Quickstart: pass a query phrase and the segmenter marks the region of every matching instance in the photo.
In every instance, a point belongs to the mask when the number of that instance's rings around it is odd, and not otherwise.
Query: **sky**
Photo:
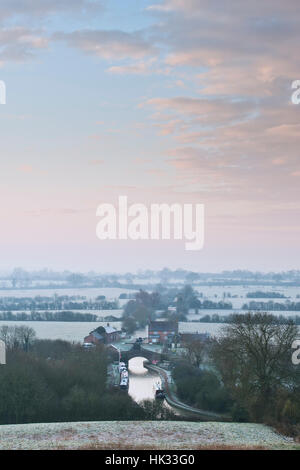
[[[124,272],[140,269],[181,268],[197,271],[218,271],[238,268],[265,271],[299,269],[300,201],[300,106],[292,102],[292,82],[300,78],[300,9],[298,0],[244,1],[240,0],[32,0],[0,0],[0,79],[6,83],[6,105],[0,104],[0,164],[1,270],[19,266],[28,269],[50,268],[61,270]],[[129,204],[205,204],[205,241],[202,251],[185,251],[183,240],[99,240],[96,235],[98,205],[104,203],[117,204],[119,195],[127,195]]]

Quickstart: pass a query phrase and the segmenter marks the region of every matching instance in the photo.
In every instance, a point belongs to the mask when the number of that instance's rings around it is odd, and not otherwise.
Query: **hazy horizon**
[[[26,268],[22,266],[16,266],[9,269],[0,269],[0,276],[2,277],[6,275],[10,276],[16,270],[21,270],[30,274],[47,272],[55,274],[72,273],[77,273],[85,275],[92,274],[105,276],[116,275],[124,275],[129,274],[137,277],[143,275],[147,274],[147,271],[153,272],[153,274],[158,274],[167,269],[171,273],[176,273],[179,271],[190,273],[195,273],[200,275],[207,274],[219,276],[223,274],[235,273],[240,272],[244,273],[248,272],[254,275],[256,274],[260,274],[264,276],[271,274],[286,274],[290,272],[296,272],[300,274],[300,269],[276,271],[265,271],[251,270],[238,268],[230,270],[209,271],[201,270],[193,271],[179,267],[172,269],[168,266],[158,269],[139,269],[135,271],[126,270],[124,271],[90,270],[74,270],[66,268],[61,270],[59,269],[53,269],[49,267],[45,267],[34,269]]]

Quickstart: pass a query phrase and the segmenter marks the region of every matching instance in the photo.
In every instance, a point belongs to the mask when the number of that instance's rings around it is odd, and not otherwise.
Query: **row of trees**
[[[25,351],[17,348],[9,349],[7,356],[7,364],[1,367],[0,394],[0,424],[8,424],[34,422],[47,422],[115,419],[127,419],[134,414],[135,405],[128,396],[120,393],[110,394],[105,390],[106,380],[106,358],[104,352],[99,350],[86,352],[77,346],[58,342],[43,344],[43,341],[36,341],[31,351]]]
[[[50,270],[46,268],[38,271],[27,271],[17,266],[11,273],[1,274],[1,279],[13,279],[20,280],[24,279],[35,280],[47,280],[51,281],[55,280],[72,282],[81,280],[80,276],[85,279],[115,279],[135,280],[135,278],[142,279],[165,278],[177,280],[186,280],[190,283],[189,279],[201,280],[205,280],[209,278],[214,279],[266,279],[268,280],[295,279],[300,279],[300,270],[295,270],[283,271],[278,273],[274,272],[265,273],[246,270],[223,271],[219,273],[195,272],[182,269],[172,270],[166,267],[158,271],[150,270],[140,270],[137,274],[131,273],[125,273],[105,274],[97,273],[92,271],[86,274],[78,273],[73,273],[66,270],[62,272]]]
[[[36,338],[36,334],[34,329],[30,327],[24,326],[26,325],[14,326],[2,325],[0,328],[0,338],[6,345],[6,349],[10,351],[13,350],[20,350],[28,351],[33,344]]]
[[[18,313],[13,313],[9,311],[7,312],[0,312],[0,320],[3,321],[53,321],[76,322],[93,322],[98,321],[98,315],[87,313],[81,313],[70,311],[61,311],[49,312],[51,311],[38,312],[34,311],[29,313],[22,312]]]
[[[196,320],[197,322],[212,323],[231,323],[233,318],[234,318],[234,314],[230,314],[225,316],[224,315],[214,314],[210,315],[208,314]],[[293,321],[296,325],[300,325],[300,316],[296,315],[297,316],[290,316],[276,315],[276,317],[274,321],[278,324],[287,324],[291,321]]]
[[[269,310],[278,311],[300,311],[300,302],[293,302],[287,301],[283,303],[277,302],[271,300],[267,302],[259,301],[251,301],[248,303],[244,304],[242,308],[245,310],[262,310],[271,311]]]
[[[94,301],[88,300],[84,297],[76,296],[61,296],[55,295],[51,297],[34,296],[34,298],[26,297],[6,297],[0,298],[0,311],[18,311],[53,310],[85,310],[89,309],[96,310],[106,310],[118,309],[119,307],[118,301],[109,301],[105,299],[105,296],[98,296]]]
[[[271,292],[260,291],[256,291],[254,292],[248,292],[246,295],[247,298],[281,298],[283,299],[287,297],[285,295],[278,292],[270,291]]]

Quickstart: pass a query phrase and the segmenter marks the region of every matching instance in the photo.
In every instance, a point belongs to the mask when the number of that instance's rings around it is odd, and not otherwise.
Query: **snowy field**
[[[191,450],[208,447],[213,448],[245,448],[294,449],[299,449],[300,445],[294,443],[293,439],[285,437],[274,432],[271,428],[261,424],[242,423],[192,422],[167,422],[139,421],[133,422],[119,421],[109,422],[104,422],[50,423],[36,424],[8,425],[0,425],[0,450],[18,450],[95,449],[115,450],[120,449],[187,449]]]

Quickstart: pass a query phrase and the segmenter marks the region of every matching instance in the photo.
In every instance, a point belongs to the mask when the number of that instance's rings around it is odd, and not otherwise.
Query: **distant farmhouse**
[[[96,328],[96,329],[89,333],[89,335],[84,338],[84,343],[90,343],[95,345],[100,344],[109,344],[113,342],[119,341],[121,337],[121,331],[107,324],[107,326],[100,326]]]
[[[196,341],[207,341],[210,337],[209,333],[189,332],[180,332],[178,322],[168,321],[164,321],[150,321],[148,327],[148,343],[153,344],[169,344],[173,343],[180,344],[187,344]]]

